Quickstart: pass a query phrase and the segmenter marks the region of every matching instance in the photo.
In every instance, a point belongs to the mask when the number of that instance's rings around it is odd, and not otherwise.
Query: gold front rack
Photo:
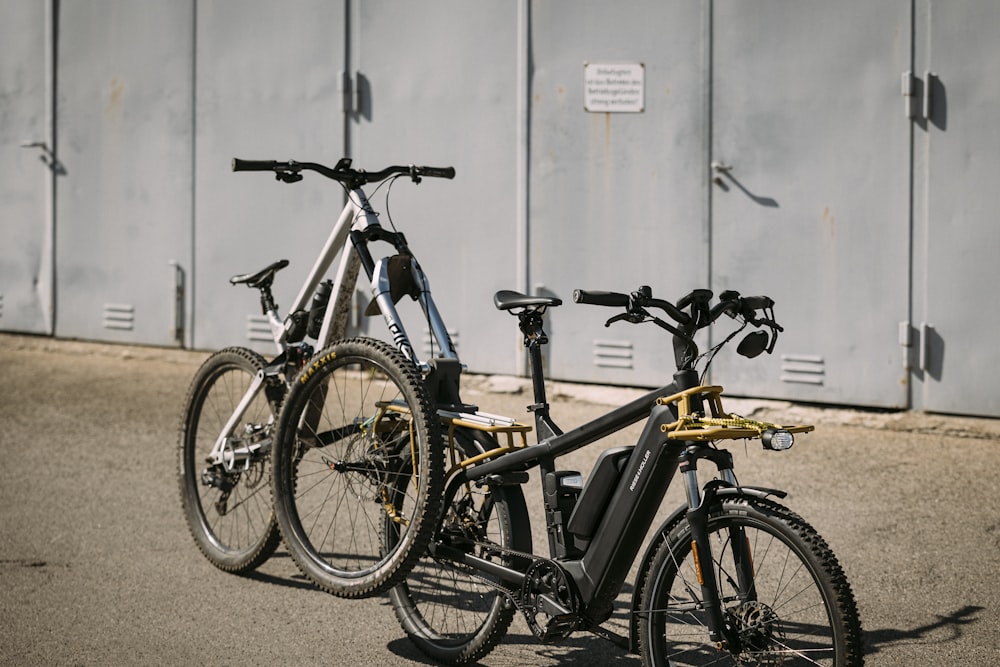
[[[658,405],[677,404],[678,420],[661,427],[669,439],[688,441],[710,441],[726,439],[748,439],[759,438],[764,431],[771,429],[787,431],[791,433],[802,433],[815,430],[813,425],[782,425],[754,420],[727,413],[723,410],[721,398],[723,387],[702,385],[656,400]],[[691,404],[692,397],[701,397],[703,402],[707,405],[710,416],[692,411]]]

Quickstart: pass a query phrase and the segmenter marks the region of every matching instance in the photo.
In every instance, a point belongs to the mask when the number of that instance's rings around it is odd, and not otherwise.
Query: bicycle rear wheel
[[[235,347],[218,351],[207,359],[197,372],[188,392],[180,427],[178,480],[184,515],[196,544],[209,561],[222,570],[235,573],[252,571],[271,556],[281,540],[270,502],[269,485],[270,468],[269,451],[274,423],[271,407],[262,391],[251,401],[239,423],[226,436],[230,454],[238,451],[246,453],[238,463],[231,457],[227,464],[205,462],[227,422],[265,362],[260,355],[248,349]]]
[[[725,665],[759,665],[852,667],[863,664],[860,621],[851,589],[835,556],[811,526],[786,508],[766,500],[746,498],[721,504],[710,513],[708,528],[718,588],[726,623],[737,630],[742,646],[737,653],[717,648],[708,636],[689,523],[682,521],[670,532],[645,574],[640,616],[639,648],[646,666]],[[753,580],[740,593],[738,560],[749,554]]]
[[[477,574],[454,562],[425,555],[416,565],[406,579],[389,592],[396,616],[409,638],[423,653],[441,663],[464,664],[475,661],[486,655],[502,640],[517,610],[496,582],[491,584],[483,574]],[[510,567],[518,557],[507,550],[531,553],[531,533],[525,501],[520,486],[479,487],[467,483],[446,508],[435,540],[474,555]],[[460,458],[468,458],[499,446],[491,437],[479,432],[455,429],[455,442]]]
[[[278,522],[288,550],[300,570],[320,588],[339,597],[360,598],[382,593],[404,577],[428,545],[440,513],[443,478],[443,456],[438,423],[416,367],[391,346],[378,340],[360,338],[337,342],[316,355],[295,380],[281,411],[273,456],[273,499]],[[391,546],[382,540],[386,521],[397,529],[399,537]]]

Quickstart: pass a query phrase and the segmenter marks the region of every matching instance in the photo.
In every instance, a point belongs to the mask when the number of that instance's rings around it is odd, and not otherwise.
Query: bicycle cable
[[[380,182],[379,182],[369,197],[369,202],[384,186],[386,189],[384,197],[385,218],[392,231],[397,234],[400,234],[393,221],[389,204],[392,187],[396,181],[406,174],[396,174]],[[433,359],[435,343],[434,337],[431,333],[429,337],[430,352],[429,356]],[[424,317],[428,332],[432,332],[432,325],[430,316],[424,311]],[[340,183],[349,197],[353,200],[351,191],[346,184]],[[369,206],[373,213],[381,219],[381,214],[373,209],[374,207]],[[363,208],[355,201],[356,206],[360,209]],[[416,261],[415,257],[410,256],[412,260]]]
[[[389,201],[392,187],[395,181],[402,176],[402,174],[398,174],[385,181],[381,182],[372,194],[376,194],[380,188],[388,182],[388,185],[384,196],[385,204],[385,208],[387,220],[393,232],[399,233],[392,219],[389,205]]]
[[[726,337],[723,341],[707,350],[696,358],[693,365],[696,367],[702,360],[708,358],[700,375],[699,383],[704,384],[707,376],[708,371],[715,357],[720,350],[747,327],[748,323],[745,319],[741,326]]]
[[[375,191],[376,193],[384,184],[388,183],[385,195],[384,195],[386,218],[393,232],[399,233],[392,218],[389,204],[392,187],[397,179],[405,175],[403,174],[398,174],[381,183]],[[435,337],[432,333],[433,329],[430,316],[426,311],[423,311],[424,319],[427,326],[429,346],[429,358],[434,358]],[[411,261],[417,262],[416,258],[411,255]],[[422,270],[419,271],[422,275]]]

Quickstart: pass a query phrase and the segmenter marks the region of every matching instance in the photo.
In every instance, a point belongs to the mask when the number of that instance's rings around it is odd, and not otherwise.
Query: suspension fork
[[[693,555],[702,596],[702,603],[706,616],[710,639],[722,645],[735,654],[741,650],[739,635],[733,626],[726,623],[716,570],[715,560],[708,530],[708,517],[715,500],[717,490],[721,487],[738,487],[733,470],[732,455],[727,451],[710,448],[702,444],[693,444],[682,454],[680,469],[684,479],[688,505],[686,517],[691,529]],[[738,592],[741,602],[756,599],[752,554],[743,527],[732,527],[729,535],[736,571]],[[697,471],[697,461],[703,458],[711,460],[718,468],[721,479],[708,482],[703,488],[699,486]]]

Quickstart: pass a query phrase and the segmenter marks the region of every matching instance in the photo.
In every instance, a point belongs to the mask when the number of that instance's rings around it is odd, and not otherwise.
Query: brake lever
[[[628,313],[622,313],[612,317],[606,321],[605,326],[606,328],[611,326],[614,323],[628,318]]]
[[[784,328],[772,319],[762,318],[763,319],[757,320],[756,324],[766,326],[778,332],[784,332]]]
[[[610,327],[610,325],[616,322],[624,320],[632,324],[638,324],[643,322],[650,318],[649,314],[642,310],[637,311],[630,311],[619,314],[607,320],[605,327]]]

